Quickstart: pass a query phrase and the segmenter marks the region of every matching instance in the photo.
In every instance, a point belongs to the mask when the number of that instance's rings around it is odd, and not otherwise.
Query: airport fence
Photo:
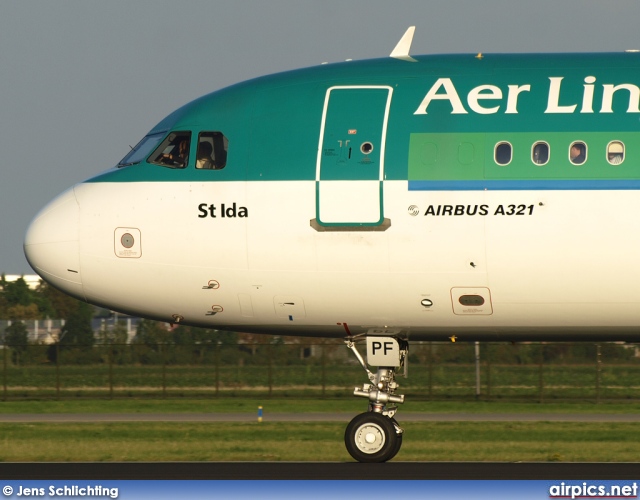
[[[180,398],[238,397],[243,396],[317,398],[351,397],[354,388],[368,381],[363,369],[344,345],[337,341],[299,341],[287,343],[277,339],[275,343],[195,344],[99,344],[89,347],[73,347],[55,344],[1,346],[0,399],[135,398],[145,397]],[[406,379],[399,373],[400,392],[413,399],[432,400],[464,400],[469,399],[544,402],[571,400],[598,402],[609,400],[636,400],[640,398],[640,358],[634,345],[578,343],[573,344],[543,343],[512,344],[500,343],[461,343],[415,342],[411,345]]]

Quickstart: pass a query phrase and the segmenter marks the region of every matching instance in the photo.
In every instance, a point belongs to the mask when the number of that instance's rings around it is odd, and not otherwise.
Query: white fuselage
[[[633,214],[640,212],[640,199],[634,191],[513,191],[437,192],[407,191],[407,181],[384,181],[384,212],[391,225],[384,231],[317,231],[309,224],[315,213],[313,181],[278,181],[266,182],[191,183],[187,182],[127,183],[91,182],[80,184],[62,197],[75,197],[79,210],[77,270],[70,251],[68,268],[77,271],[76,295],[90,302],[133,314],[215,328],[271,333],[343,337],[381,327],[417,339],[443,339],[455,334],[461,339],[490,338],[632,338],[640,326],[640,267],[635,258],[640,239]],[[135,235],[134,253],[122,252],[120,238],[124,231]],[[460,296],[483,297],[484,304],[461,304]]]

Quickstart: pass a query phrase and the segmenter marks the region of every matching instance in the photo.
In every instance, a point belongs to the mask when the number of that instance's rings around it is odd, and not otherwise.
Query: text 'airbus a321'
[[[640,337],[640,53],[410,56],[411,27],[389,58],[326,65],[258,78],[214,92],[182,107],[158,123],[116,167],[73,186],[44,207],[29,226],[24,246],[29,263],[46,282],[80,299],[110,309],[162,321],[225,330],[266,334],[344,338],[366,371],[369,381],[353,393],[368,399],[368,410],[352,419],[344,435],[348,452],[359,462],[384,462],[399,451],[404,432],[394,417],[404,397],[397,393],[396,370],[403,366],[410,340],[594,340],[639,341]],[[367,364],[355,348],[356,341],[367,341]]]

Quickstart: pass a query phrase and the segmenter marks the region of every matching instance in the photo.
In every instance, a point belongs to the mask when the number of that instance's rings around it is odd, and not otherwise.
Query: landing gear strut
[[[353,418],[346,428],[345,435],[345,445],[350,455],[359,462],[384,462],[393,458],[399,452],[402,442],[403,430],[398,424],[394,417],[398,409],[396,405],[404,403],[404,395],[394,395],[399,386],[395,379],[395,368],[404,366],[404,361],[408,351],[408,343],[400,339],[388,337],[376,337],[367,339],[367,349],[370,362],[372,362],[372,350],[374,358],[392,366],[379,366],[376,374],[372,373],[356,348],[353,339],[345,340],[346,344],[354,353],[372,383],[363,385],[361,389],[355,388],[353,395],[369,399],[369,410]],[[376,357],[376,349],[384,352]]]

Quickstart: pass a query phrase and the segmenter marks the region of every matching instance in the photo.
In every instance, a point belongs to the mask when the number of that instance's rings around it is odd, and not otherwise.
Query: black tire
[[[396,432],[396,447],[391,456],[386,460],[390,460],[395,457],[400,450],[402,445],[402,443],[403,433],[397,434]],[[399,428],[399,425],[395,419],[391,418],[390,420],[394,426],[394,431],[396,430],[395,428],[396,424]]]
[[[397,453],[400,446],[397,442],[402,438],[397,434],[391,419],[375,412],[365,412],[354,417],[348,425],[345,432],[345,444],[348,452],[356,461],[368,463],[378,463],[387,461]]]

